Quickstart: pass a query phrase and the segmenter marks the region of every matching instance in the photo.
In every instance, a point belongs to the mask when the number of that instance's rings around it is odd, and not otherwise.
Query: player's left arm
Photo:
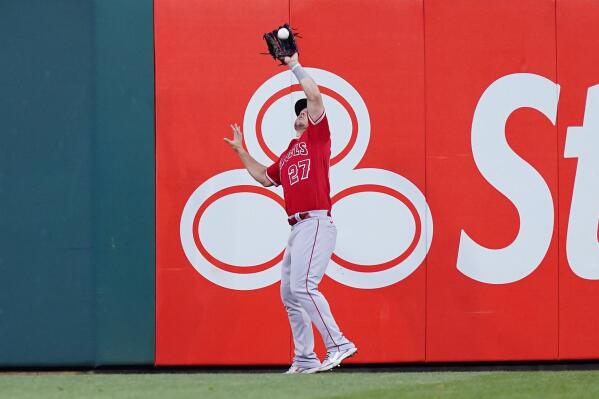
[[[285,57],[284,61],[297,78],[307,98],[307,108],[310,119],[314,122],[318,122],[324,114],[324,106],[321,93],[315,81],[300,64],[298,58],[298,53],[296,53],[291,57]]]

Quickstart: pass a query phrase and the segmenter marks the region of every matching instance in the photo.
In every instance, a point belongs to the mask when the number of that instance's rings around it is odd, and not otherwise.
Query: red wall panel
[[[586,0],[424,1],[381,0],[376,2],[324,0],[240,2],[156,0],[155,4],[157,164],[157,365],[224,364],[287,364],[293,352],[289,326],[279,295],[277,270],[287,233],[280,189],[264,189],[252,181],[221,138],[230,136],[229,122],[243,125],[247,150],[262,163],[269,164],[289,139],[291,108],[300,88],[293,77],[264,53],[263,32],[287,21],[299,31],[300,60],[322,87],[332,132],[331,192],[334,218],[339,229],[337,248],[321,286],[343,331],[360,349],[353,363],[387,362],[576,359],[599,357],[596,309],[599,299],[597,277],[581,276],[569,261],[567,246],[575,180],[586,175],[587,224],[597,223],[595,149],[599,146],[591,133],[578,140],[585,115],[588,88],[599,83],[596,70],[599,6]],[[596,237],[581,256],[591,270],[599,269]],[[325,348],[317,337],[317,352],[322,356]],[[574,148],[574,142],[585,139],[588,144]],[[585,151],[585,163],[575,152]]]
[[[495,249],[510,245],[519,231],[519,215],[513,203],[486,181],[473,159],[471,132],[474,112],[483,92],[498,78],[518,72],[530,72],[555,80],[555,29],[554,3],[550,1],[508,1],[496,2],[427,0],[425,4],[426,113],[426,194],[434,219],[435,238],[428,256],[427,303],[427,361],[531,359],[547,359],[556,357],[557,329],[557,242],[554,234],[548,253],[538,267],[530,276],[510,284],[491,284],[476,281],[457,270],[458,247],[462,229],[482,246]],[[535,168],[549,187],[553,199],[557,194],[556,128],[546,118],[531,109],[519,109],[512,114],[506,125],[507,140],[512,149]],[[479,268],[491,267],[482,261]]]
[[[574,273],[568,261],[566,243],[568,239],[576,240],[576,236],[568,237],[568,230],[575,176],[580,176],[583,171],[576,168],[584,166],[575,158],[564,158],[566,139],[569,127],[583,126],[583,120],[591,115],[585,115],[585,108],[587,104],[587,89],[599,83],[599,71],[597,67],[599,56],[596,51],[589,51],[599,46],[599,4],[593,1],[573,0],[557,1],[557,49],[558,81],[563,89],[560,98],[558,119],[559,137],[559,188],[559,266],[560,270],[559,293],[560,328],[559,357],[563,359],[599,358],[599,316],[596,310],[599,305],[599,281],[583,278]],[[598,254],[588,254],[588,262],[595,261],[595,267],[599,269]],[[587,200],[597,204],[598,200],[589,190]],[[594,222],[596,227],[599,215],[595,214]],[[595,181],[599,181],[599,177],[595,168]],[[599,251],[599,245],[596,240],[597,247],[595,251]],[[599,109],[592,111],[597,114]]]
[[[157,141],[157,320],[156,363],[160,365],[177,364],[219,364],[286,363],[290,357],[289,347],[290,335],[284,310],[278,300],[278,286],[273,286],[255,291],[241,291],[225,289],[207,280],[191,266],[182,249],[179,234],[179,225],[183,208],[191,194],[205,180],[222,171],[239,168],[239,162],[221,140],[230,134],[229,124],[240,120],[252,91],[273,73],[273,60],[258,54],[265,50],[259,32],[288,18],[288,4],[280,1],[244,2],[225,2],[214,0],[195,2],[174,1],[155,2],[156,49]]]
[[[158,2],[156,8],[158,171],[157,364],[288,363],[292,352],[289,329],[278,291],[278,281],[264,288],[241,291],[222,287],[207,280],[191,266],[182,249],[179,235],[180,221],[186,202],[198,186],[210,186],[214,175],[241,167],[239,161],[222,142],[222,137],[229,135],[227,124],[233,121],[247,120],[254,96],[265,81],[283,71],[271,58],[259,55],[265,46],[259,34],[289,19],[288,10],[276,3],[280,13],[272,15],[272,4],[244,4],[242,9],[213,2],[190,5],[173,2]],[[302,64],[333,74],[349,83],[363,100],[366,111],[352,110],[357,115],[358,140],[347,144],[351,162],[333,161],[331,172],[334,200],[363,202],[363,195],[374,187],[376,195],[395,200],[394,194],[410,203],[409,195],[386,187],[386,180],[399,179],[419,193],[424,192],[424,90],[422,4],[417,2],[378,1],[365,11],[357,1],[340,10],[336,1],[292,3],[290,23],[302,33],[299,43]],[[400,284],[378,283],[378,289],[356,289],[343,282],[326,277],[321,285],[345,334],[356,342],[361,352],[357,362],[424,361],[425,269],[422,265],[426,249],[426,223],[420,222],[420,258]],[[401,267],[369,260],[369,247],[352,251],[363,261],[338,261],[371,280],[369,271]],[[390,215],[379,231],[362,231],[362,238],[373,236],[398,248],[402,245],[392,233],[400,230]],[[352,108],[355,104],[333,85],[321,82],[325,94]],[[231,33],[227,26],[237,26],[236,36],[244,38],[244,46],[206,40],[207,36],[225,38]],[[342,217],[339,209],[337,222],[342,240],[344,232],[360,230],[360,226],[352,226],[352,217]],[[329,115],[335,147],[336,131],[343,137],[342,124],[331,111]],[[263,122],[257,136],[263,135],[260,145],[273,140]],[[425,216],[425,204],[406,204]],[[359,184],[353,184],[354,169],[360,169]],[[281,214],[263,214],[264,219],[281,218]],[[246,127],[246,142],[251,154],[253,148],[248,136]],[[364,132],[370,127],[370,135],[363,140]],[[284,89],[281,96],[298,88]],[[345,36],[343,42],[338,39],[342,30]],[[258,117],[268,118],[262,110]],[[351,146],[363,148],[352,152]],[[323,348],[317,339],[321,356]]]
[[[359,0],[344,1],[342,8],[337,1],[291,1],[291,23],[298,28],[303,37],[299,42],[301,63],[331,71],[349,81],[362,96],[370,115],[371,131],[367,149],[356,169],[367,168],[382,170],[405,177],[424,193],[424,68],[422,2],[386,0],[369,3],[367,7]],[[347,335],[355,341],[360,351],[352,361],[359,362],[424,361],[425,266],[421,264],[411,275],[398,283],[378,289],[357,289],[326,278],[320,287],[330,300],[334,314]],[[402,229],[380,219],[381,230],[364,232],[386,240],[393,239],[387,232]],[[343,240],[343,230],[360,228],[349,221],[337,220],[340,231],[339,240]],[[333,186],[337,176],[334,165],[331,173]],[[352,180],[352,171],[342,171],[343,175]],[[366,253],[374,250],[365,246],[361,250]],[[368,266],[358,269],[367,272]],[[335,219],[336,204],[332,212]]]

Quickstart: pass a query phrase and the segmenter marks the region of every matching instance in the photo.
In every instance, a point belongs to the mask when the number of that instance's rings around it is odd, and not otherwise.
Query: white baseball
[[[288,29],[284,28],[280,28],[277,33],[277,35],[279,39],[284,40],[288,39],[289,35],[289,33]]]

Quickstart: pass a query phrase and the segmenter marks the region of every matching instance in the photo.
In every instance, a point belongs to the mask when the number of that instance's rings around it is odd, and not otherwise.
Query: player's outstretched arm
[[[266,187],[273,185],[266,176],[266,167],[258,162],[243,148],[242,141],[243,136],[239,126],[235,122],[235,124],[230,125],[233,131],[233,139],[224,138],[224,141],[237,153],[248,172],[256,181]]]
[[[324,111],[324,107],[320,91],[315,81],[299,63],[298,57],[298,53],[296,53],[291,57],[285,57],[283,61],[287,64],[298,80],[307,98],[307,106],[310,117],[313,121],[317,121],[317,119],[321,117]]]

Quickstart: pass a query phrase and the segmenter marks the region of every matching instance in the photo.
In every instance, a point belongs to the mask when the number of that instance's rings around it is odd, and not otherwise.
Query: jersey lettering
[[[305,142],[299,142],[294,145],[292,149],[289,150],[285,156],[281,158],[279,166],[281,169],[283,166],[290,158],[302,155],[307,157],[308,153],[307,147]]]

